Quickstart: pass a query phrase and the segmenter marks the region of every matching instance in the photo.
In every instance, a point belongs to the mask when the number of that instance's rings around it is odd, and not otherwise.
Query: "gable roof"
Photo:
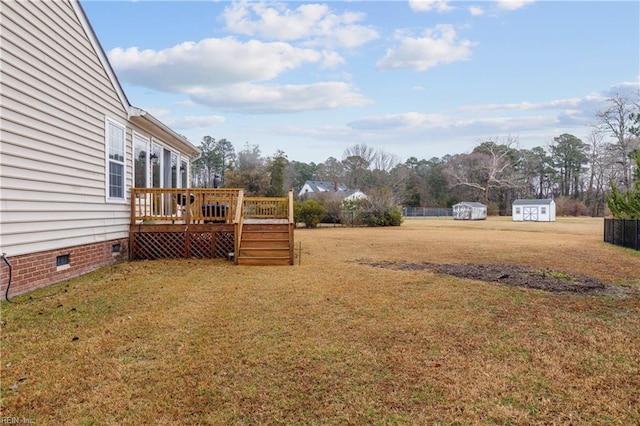
[[[317,181],[307,180],[303,186],[303,187],[307,185],[310,187],[312,192],[322,192],[331,191],[336,192],[336,184],[337,186],[337,191],[348,191],[347,187],[344,183],[323,181]]]
[[[461,202],[457,204],[456,203],[453,207],[455,208],[457,206],[467,206],[481,208],[486,208],[487,206],[481,203],[477,202]]]
[[[343,195],[345,199],[348,198],[368,198],[366,194],[359,190],[347,190],[345,191],[337,191],[342,195]]]
[[[144,128],[150,127],[161,130],[165,137],[173,142],[178,147],[186,151],[195,154],[199,153],[199,149],[189,142],[187,138],[176,132],[144,110],[140,108],[132,106],[125,93],[91,24],[79,0],[69,0],[87,36],[119,99],[130,120]]]
[[[553,199],[519,199],[513,201],[513,205],[549,205],[553,203]]]

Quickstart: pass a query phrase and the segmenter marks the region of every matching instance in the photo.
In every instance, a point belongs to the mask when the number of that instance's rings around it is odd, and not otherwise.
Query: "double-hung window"
[[[125,201],[125,135],[126,127],[108,118],[105,121],[107,175],[107,201]]]

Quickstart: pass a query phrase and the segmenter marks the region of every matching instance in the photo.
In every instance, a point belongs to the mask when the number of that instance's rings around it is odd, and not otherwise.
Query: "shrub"
[[[294,205],[294,215],[296,222],[303,222],[307,228],[315,228],[325,216],[327,211],[317,200],[310,199],[301,203],[297,201]]]
[[[494,202],[492,202],[487,205],[487,216],[497,216],[501,214],[500,208],[498,204]]]
[[[402,222],[402,213],[400,207],[397,206],[390,209],[381,212],[379,211],[366,211],[361,214],[362,224],[369,226],[400,226]]]
[[[566,197],[560,197],[555,200],[556,204],[556,216],[589,216],[589,210],[587,206],[582,201]]]

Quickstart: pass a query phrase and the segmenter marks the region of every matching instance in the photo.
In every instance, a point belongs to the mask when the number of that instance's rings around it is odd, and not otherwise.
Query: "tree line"
[[[366,193],[371,202],[387,206],[449,207],[461,201],[477,201],[487,205],[491,214],[510,214],[511,201],[521,198],[556,198],[559,214],[601,216],[607,213],[607,198],[612,194],[627,195],[634,187],[634,175],[637,171],[636,157],[640,151],[640,95],[633,98],[617,95],[607,100],[605,109],[596,113],[585,141],[569,133],[558,134],[547,146],[521,150],[518,146],[518,137],[509,135],[480,141],[472,152],[422,159],[411,157],[402,162],[399,157],[383,149],[375,149],[365,144],[357,144],[346,149],[340,159],[331,156],[321,163],[306,163],[288,159],[286,153],[280,150],[269,156],[263,156],[258,145],[245,144],[238,152],[230,141],[205,136],[200,144],[201,156],[192,166],[192,187],[212,187],[216,173],[220,176],[224,187],[241,187],[251,196],[283,196],[289,188],[297,193],[307,180],[343,182],[351,189],[358,189]]]

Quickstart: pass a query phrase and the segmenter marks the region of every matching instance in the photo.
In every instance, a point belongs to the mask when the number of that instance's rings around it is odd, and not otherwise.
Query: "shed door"
[[[526,221],[538,221],[538,208],[536,207],[523,207],[523,220]]]

